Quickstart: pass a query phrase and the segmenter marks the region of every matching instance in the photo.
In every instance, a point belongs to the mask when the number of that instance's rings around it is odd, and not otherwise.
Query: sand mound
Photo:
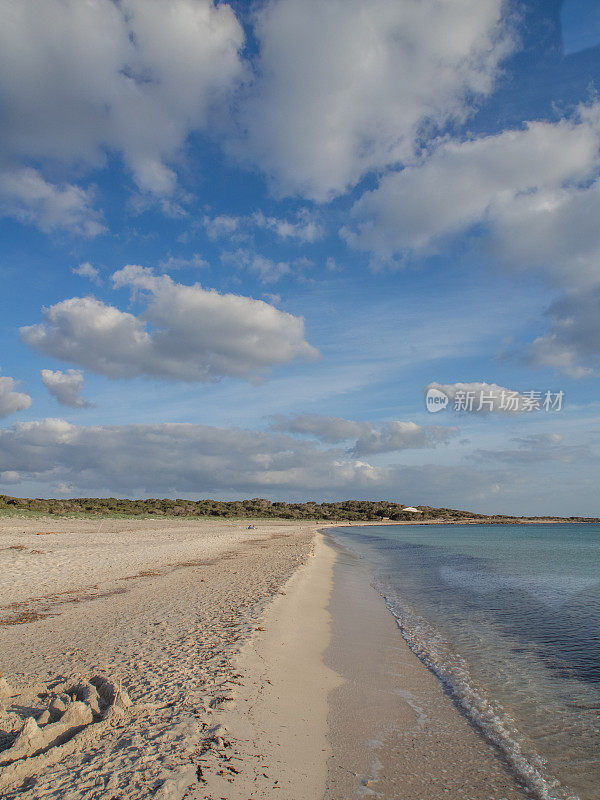
[[[36,774],[42,769],[57,762],[99,734],[116,717],[121,717],[132,705],[130,698],[120,684],[104,676],[94,676],[62,691],[64,687],[59,684],[51,693],[47,693],[45,706],[31,715],[23,717],[18,713],[7,711],[0,705],[0,790],[15,785]],[[9,693],[11,689],[3,678],[0,688]]]

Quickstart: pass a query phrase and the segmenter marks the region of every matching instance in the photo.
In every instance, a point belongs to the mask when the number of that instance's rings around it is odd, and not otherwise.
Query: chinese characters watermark
[[[563,409],[565,392],[561,390],[556,392],[550,390],[540,391],[535,390],[520,392],[502,389],[495,390],[477,389],[472,390],[462,389],[457,389],[451,393],[432,387],[426,391],[426,407],[429,412],[436,413],[446,408],[452,403],[453,410],[467,412],[487,412],[530,413],[535,411],[558,412]]]

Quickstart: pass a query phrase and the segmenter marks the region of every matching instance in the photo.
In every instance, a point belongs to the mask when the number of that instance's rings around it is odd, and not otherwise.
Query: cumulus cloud
[[[530,122],[522,129],[464,141],[444,140],[423,156],[419,163],[383,177],[375,190],[364,193],[351,210],[352,221],[339,232],[349,245],[371,253],[373,266],[440,251],[455,237],[475,230],[485,250],[501,266],[513,272],[532,270],[549,282],[567,288],[567,293],[548,310],[549,331],[524,348],[533,366],[550,366],[574,378],[591,374],[597,369],[599,352],[596,319],[599,292],[600,228],[594,223],[600,212],[600,103],[579,107],[572,117],[553,122]]]
[[[191,132],[239,131],[233,148],[248,161],[264,169],[279,190],[323,200],[345,191],[365,174],[414,157],[416,142],[425,131],[468,116],[475,98],[489,94],[501,60],[511,47],[502,18],[503,0],[330,0],[269,0],[252,18],[258,46],[253,83],[246,92],[249,67],[240,55],[245,43],[244,32],[230,4],[208,0],[90,0],[84,4],[75,0],[2,0],[4,26],[0,32],[0,82],[4,119],[0,143],[2,162],[14,167],[30,163],[92,169],[104,165],[107,152],[119,154],[142,194],[150,194],[170,209],[177,182],[177,161]],[[83,204],[87,217],[74,226],[89,236],[101,229],[84,188],[46,184],[44,191],[60,195],[52,200]],[[259,217],[254,221],[282,237],[314,242],[320,227],[308,221]],[[25,220],[34,221],[41,213],[22,199],[13,205]],[[238,117],[231,112],[233,94],[240,89]],[[47,210],[41,224],[60,226]]]
[[[367,421],[355,421],[342,418],[322,416],[317,414],[307,414],[289,417],[281,416],[276,417],[273,424],[274,430],[313,436],[323,442],[330,443],[339,443],[354,439],[356,440],[350,452],[357,457],[374,454],[412,449],[430,448],[446,442],[458,432],[456,428],[433,425],[427,426],[420,426],[413,422],[405,422],[396,420],[382,423],[378,425]]]
[[[366,423],[336,417],[324,416],[317,414],[304,414],[288,417],[280,414],[274,418],[272,426],[274,430],[305,435],[311,435],[324,442],[331,443],[338,443],[353,438],[358,438],[363,432]]]
[[[51,494],[60,483],[73,494],[132,496],[237,496],[246,494],[270,497],[274,499],[345,497],[386,497],[410,504],[451,505],[461,491],[473,501],[480,501],[495,490],[500,473],[466,469],[460,466],[379,467],[334,449],[322,448],[312,441],[301,441],[287,435],[180,423],[144,425],[102,426],[76,426],[59,419],[48,419],[0,429],[0,474],[5,471],[15,478],[47,487]]]
[[[518,413],[526,411],[528,403],[527,395],[493,383],[479,382],[444,384],[433,382],[424,387],[424,395],[432,388],[442,392],[450,399],[451,405],[458,405],[460,410],[466,410],[481,414],[494,413]]]
[[[80,396],[84,386],[84,377],[81,370],[70,369],[65,372],[59,370],[55,371],[48,369],[42,369],[40,373],[42,381],[48,390],[57,400],[60,404],[74,408],[86,408],[91,404]]]
[[[274,283],[288,275],[301,276],[305,270],[314,267],[313,261],[305,257],[299,257],[289,261],[277,261],[245,248],[239,248],[233,251],[222,251],[220,258],[222,263],[238,269],[246,270],[256,275],[262,284]]]
[[[235,492],[277,490],[312,490],[371,487],[387,479],[387,470],[357,461],[341,460],[338,453],[320,450],[309,443],[303,443],[281,435],[189,424],[170,424],[78,427],[61,420],[50,419],[0,430],[0,470],[9,469],[32,475],[45,475],[83,488],[144,494],[150,492]]]
[[[107,150],[120,154],[141,190],[165,196],[174,191],[176,176],[171,163],[191,131],[207,129],[213,108],[223,102],[244,73],[239,53],[244,40],[243,30],[229,5],[208,0],[124,0],[118,4],[107,0],[21,0],[17,3],[2,0],[3,24],[0,30],[0,90],[3,100],[2,150],[5,158],[15,163],[25,158],[91,167],[102,165]]]
[[[521,130],[508,130],[496,135],[462,141],[444,140],[424,156],[419,163],[383,177],[377,188],[364,194],[351,209],[353,223],[341,230],[342,235],[351,246],[368,251],[383,260],[436,250],[442,242],[477,225],[486,225],[493,249],[507,261],[521,268],[537,266],[565,274],[592,273],[590,261],[582,265],[582,253],[596,260],[600,249],[600,237],[589,221],[589,214],[579,215],[584,202],[597,202],[598,186],[582,188],[598,170],[600,139],[600,103],[590,107],[582,107],[574,117],[556,122],[530,122]]]
[[[22,476],[17,472],[13,470],[8,470],[0,472],[0,483],[6,485],[15,485],[21,482]]]
[[[473,99],[490,93],[499,63],[511,47],[502,19],[503,0],[419,0],[328,0],[270,0],[256,14],[254,31],[259,45],[255,85],[242,110],[242,122],[247,135],[239,151],[260,165],[280,193],[303,195],[321,202],[345,191],[367,173],[414,157],[418,138],[424,131],[464,117],[471,111]]]
[[[457,428],[434,425],[420,426],[413,422],[391,421],[378,427],[374,426],[371,430],[366,431],[357,441],[353,451],[357,455],[363,455],[411,449],[431,448],[446,442],[458,432]]]
[[[68,183],[57,184],[48,182],[37,169],[25,167],[0,170],[0,215],[16,219],[21,222],[34,224],[47,233],[63,230],[86,237],[94,237],[106,230],[98,212],[93,207],[93,191]]]
[[[100,283],[99,274],[99,270],[93,266],[90,262],[83,262],[76,267],[72,268],[72,272],[78,276],[87,278],[93,282],[98,284]]]
[[[600,179],[596,178],[586,185],[542,190],[516,197],[510,202],[506,202],[496,208],[488,240],[488,246],[493,256],[513,271],[534,270],[562,286],[589,286],[597,281],[600,258],[600,232],[595,222],[600,214]]]
[[[91,297],[75,297],[60,302],[45,310],[40,324],[20,328],[22,340],[32,349],[113,378],[142,376],[189,381],[214,381],[226,375],[255,380],[265,375],[272,366],[289,362],[297,357],[313,359],[319,352],[305,340],[303,319],[280,311],[265,302],[246,297],[203,289],[199,284],[185,285],[174,282],[169,276],[155,276],[151,269],[130,265],[111,275],[115,288],[128,287],[147,304],[139,317]]]
[[[598,373],[600,369],[600,284],[584,291],[569,293],[552,304],[546,312],[546,317],[550,320],[549,331],[532,342],[528,350],[529,362],[535,367],[550,367],[571,377],[578,378]]]
[[[27,394],[16,391],[17,382],[12,377],[4,376],[0,376],[0,417],[4,417],[16,412],[29,408],[32,404],[32,398]]]

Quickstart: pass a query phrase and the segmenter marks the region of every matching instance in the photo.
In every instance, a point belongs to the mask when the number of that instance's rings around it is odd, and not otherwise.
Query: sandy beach
[[[383,599],[373,587],[367,565],[321,533],[317,533],[313,557],[294,574],[263,616],[261,626],[246,643],[236,660],[242,684],[233,691],[239,702],[222,716],[228,731],[236,737],[234,754],[244,766],[232,781],[229,775],[211,784],[212,793],[195,792],[191,797],[236,799],[265,798],[344,800],[369,797],[391,800],[437,800],[443,796],[460,800],[521,800],[529,796],[496,750],[458,710],[437,679],[409,649]]]
[[[435,679],[408,649],[364,569],[342,556],[311,523],[260,522],[251,530],[246,521],[13,518],[0,522],[0,669],[4,677],[0,710],[0,791],[5,798],[155,798],[328,800],[367,796],[413,800],[444,796],[477,800],[515,800],[524,796],[494,752],[458,713]]]
[[[280,523],[260,524],[248,531],[248,522],[4,518],[0,523],[0,669],[9,688],[2,691],[0,718],[3,751],[0,763],[0,794],[7,796],[82,798],[103,797],[181,797],[201,774],[200,760],[205,751],[221,744],[213,729],[235,681],[233,657],[256,626],[263,607],[311,551],[315,526]],[[67,701],[96,676],[103,676],[125,692],[132,703],[124,708],[102,705],[90,723],[73,725],[47,742],[41,735],[58,721],[60,710],[43,716],[28,749],[21,748],[11,757],[7,748],[29,717],[39,717],[57,701]]]

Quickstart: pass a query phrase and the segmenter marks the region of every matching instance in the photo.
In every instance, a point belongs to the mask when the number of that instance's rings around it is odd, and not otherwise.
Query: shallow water
[[[411,648],[441,679],[458,704],[505,755],[513,768],[539,798],[600,800],[600,525],[541,524],[500,526],[471,525],[385,526],[339,529],[332,534],[371,563],[379,587]]]

